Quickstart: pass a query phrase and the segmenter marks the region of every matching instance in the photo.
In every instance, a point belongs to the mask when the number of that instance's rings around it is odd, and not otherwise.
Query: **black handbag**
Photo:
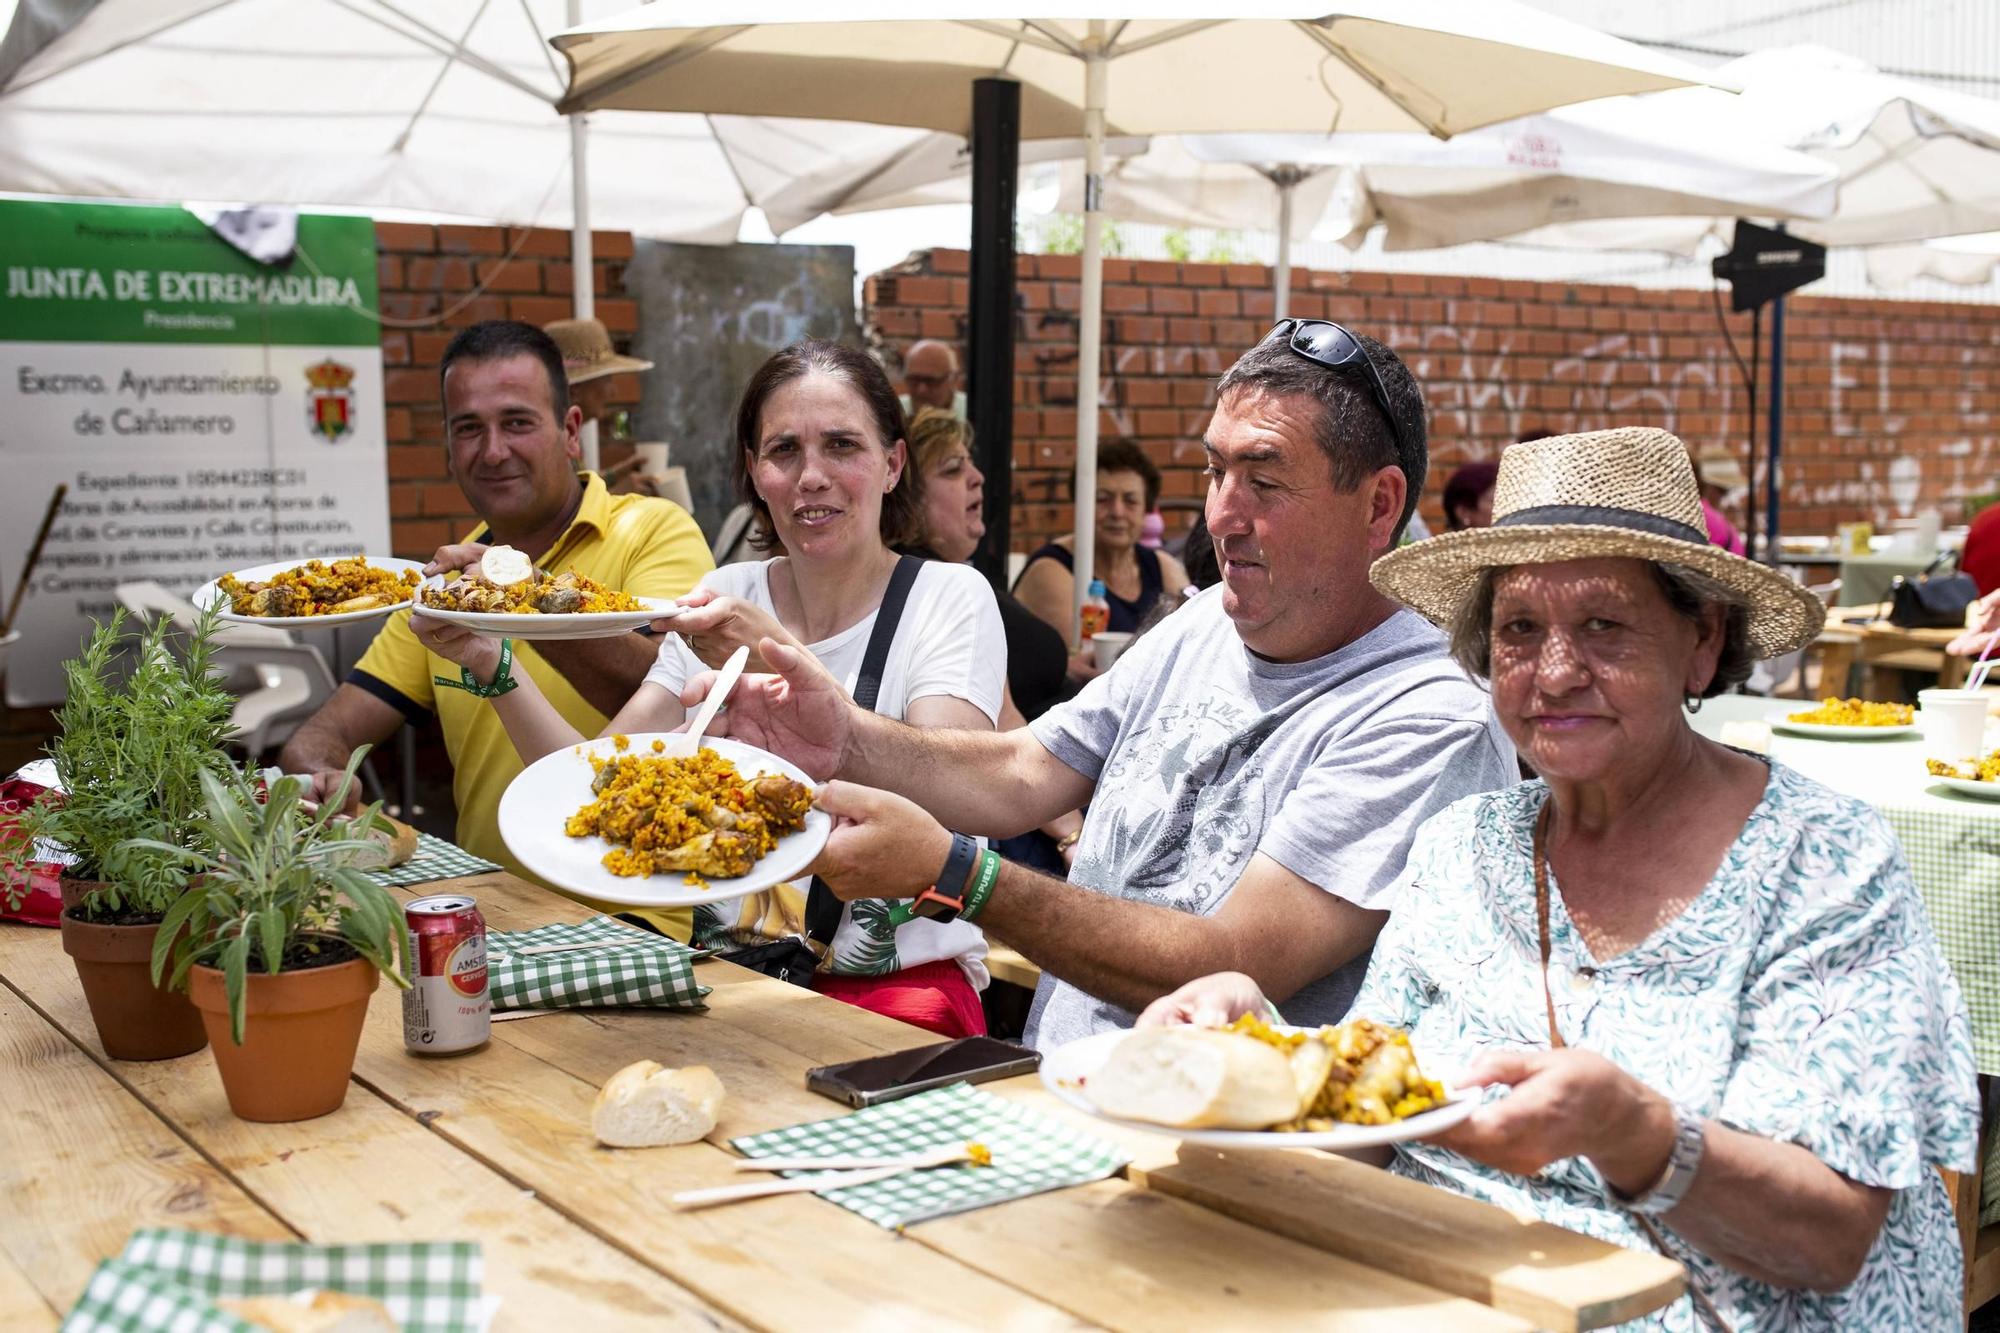
[[[808,891],[805,914],[806,935],[744,945],[719,951],[713,956],[808,989],[816,969],[830,947],[842,914],[842,902],[815,877]],[[924,561],[906,554],[899,560],[880,605],[855,686],[854,701],[863,708],[873,711],[888,657],[908,594]]]
[[[1979,597],[1979,590],[1973,579],[1962,572],[1941,575],[1936,572],[1946,562],[1956,560],[1956,554],[1948,552],[1941,555],[1920,575],[1913,579],[1898,575],[1890,585],[1888,623],[1899,628],[1912,629],[1960,628],[1964,626],[1968,606]]]

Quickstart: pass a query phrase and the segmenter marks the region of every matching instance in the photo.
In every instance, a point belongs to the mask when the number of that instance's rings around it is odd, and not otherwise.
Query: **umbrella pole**
[[[1286,174],[1275,178],[1279,198],[1277,254],[1274,275],[1274,320],[1282,320],[1288,316],[1291,276],[1291,237],[1296,179]]]
[[[571,143],[573,229],[572,233],[573,318],[586,319],[594,316],[593,248],[589,209],[587,160],[587,123],[582,113],[568,115]],[[594,472],[599,469],[600,459],[597,422],[587,419],[582,425],[581,448],[583,469]],[[567,0],[567,25],[574,27],[582,24],[581,0]]]
[[[1108,67],[1103,52],[1106,24],[1092,19],[1085,53],[1085,208],[1083,220],[1075,473],[1073,487],[1075,576],[1070,638],[1080,644],[1081,609],[1094,573],[1096,468],[1102,312],[1101,202]]]

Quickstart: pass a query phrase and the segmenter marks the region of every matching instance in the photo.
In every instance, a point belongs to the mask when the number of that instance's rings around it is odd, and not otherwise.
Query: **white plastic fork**
[[[742,644],[728,658],[696,714],[687,732],[666,738],[661,753],[666,758],[689,758],[699,753],[702,736],[740,677],[747,662],[750,648]]]
[[[671,1196],[670,1202],[676,1210],[690,1210],[763,1197],[794,1193],[814,1193],[873,1183],[914,1170],[950,1165],[971,1160],[970,1144],[958,1144],[935,1150],[919,1164],[912,1164],[919,1159],[899,1159],[864,1170],[845,1170],[832,1174],[750,1182],[746,1184],[682,1191]]]

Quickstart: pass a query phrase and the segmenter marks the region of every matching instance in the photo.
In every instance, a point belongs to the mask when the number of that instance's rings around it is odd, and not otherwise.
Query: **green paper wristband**
[[[500,659],[492,683],[483,685],[478,682],[467,667],[461,666],[460,680],[455,681],[443,676],[434,676],[434,685],[463,690],[477,697],[489,699],[503,695],[518,687],[519,681],[511,676],[512,652],[510,639],[503,637],[500,641]]]
[[[982,850],[979,864],[965,893],[965,905],[959,915],[959,920],[976,920],[986,904],[997,881],[1002,859],[997,852],[989,848]]]

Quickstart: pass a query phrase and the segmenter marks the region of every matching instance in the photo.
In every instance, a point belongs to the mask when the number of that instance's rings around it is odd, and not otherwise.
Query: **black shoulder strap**
[[[879,606],[854,690],[854,701],[868,711],[874,711],[888,657],[910,591],[924,561],[917,557],[903,554],[899,560]],[[838,927],[842,906],[840,900],[816,878],[811,882],[806,907],[806,927],[809,938],[824,946],[830,943]]]

